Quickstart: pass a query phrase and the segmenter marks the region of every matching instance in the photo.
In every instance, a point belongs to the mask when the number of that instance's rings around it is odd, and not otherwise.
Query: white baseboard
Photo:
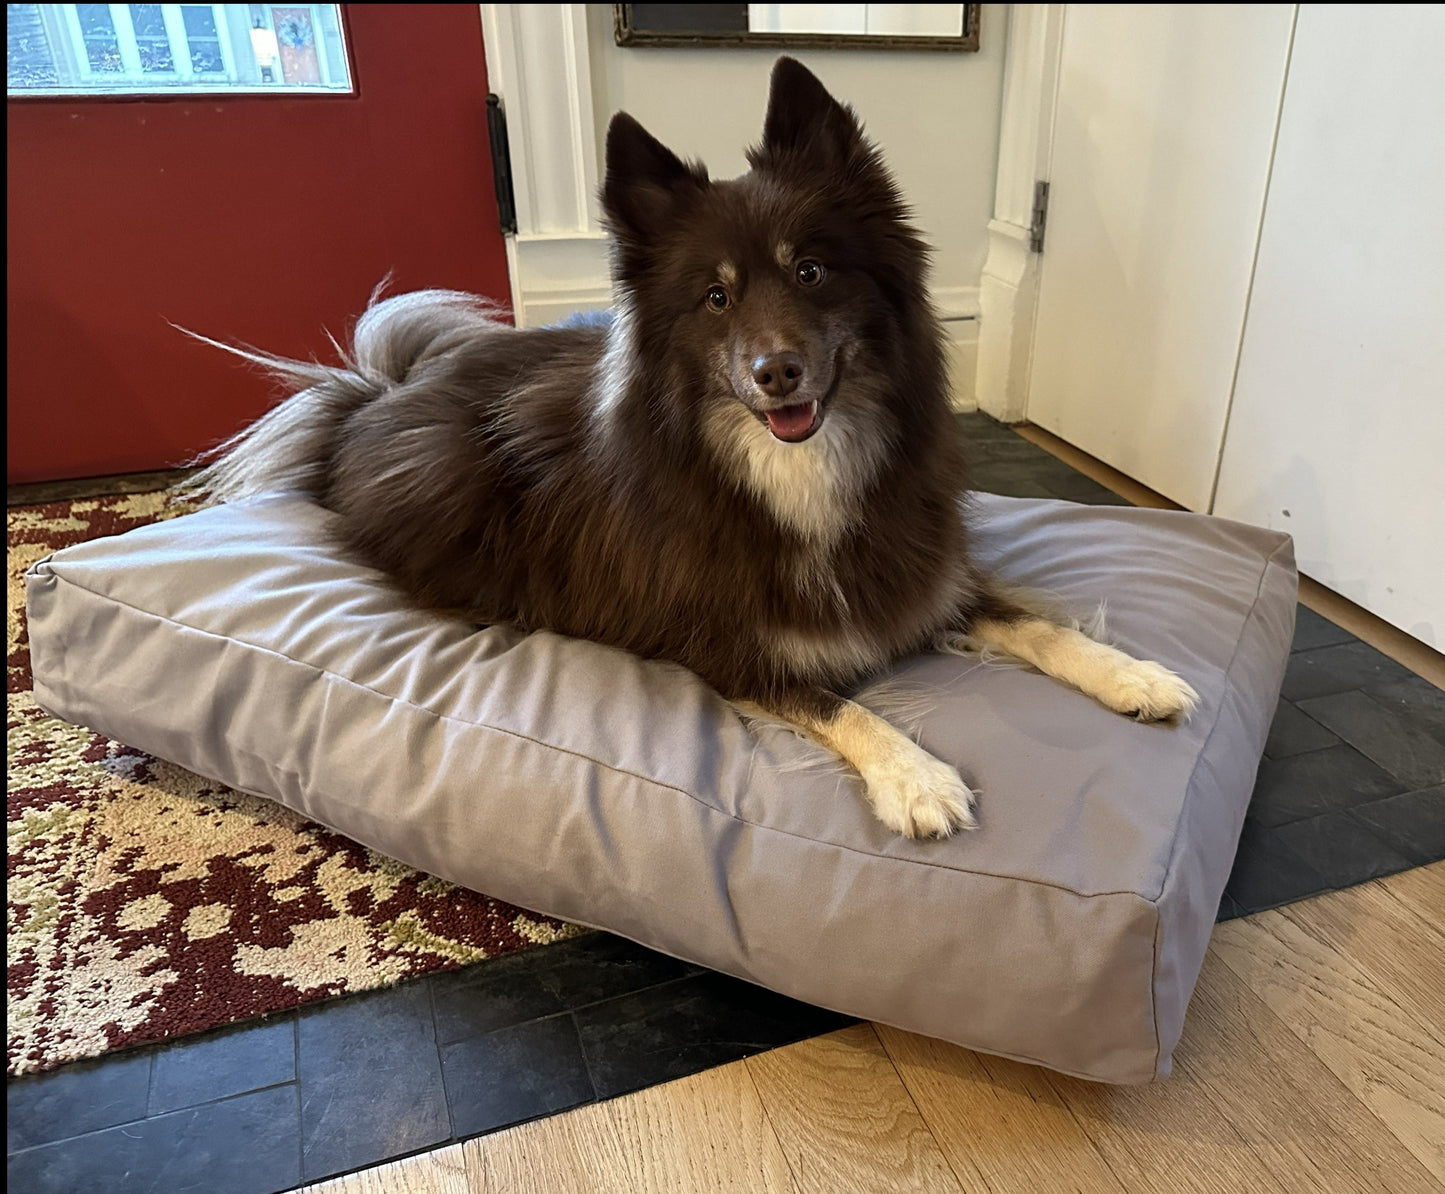
[[[517,327],[540,327],[553,324],[577,312],[605,310],[612,306],[612,296],[610,290],[598,292],[535,292],[524,300],[521,315],[516,323]]]
[[[543,326],[575,312],[607,308],[612,304],[605,235],[598,233],[523,234],[506,237],[515,324],[519,327]]]
[[[976,319],[980,313],[980,287],[949,286],[932,288],[931,295],[934,307],[939,317],[946,321]]]
[[[954,411],[963,412],[977,410],[979,405],[976,390],[976,380],[979,346],[980,324],[977,318],[944,320],[951,407]]]

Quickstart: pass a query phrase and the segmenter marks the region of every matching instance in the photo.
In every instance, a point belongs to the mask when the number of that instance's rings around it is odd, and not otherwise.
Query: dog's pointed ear
[[[816,167],[842,165],[863,142],[862,128],[852,109],[836,100],[810,71],[795,59],[781,56],[773,68],[768,106],[761,144],[748,153],[748,161],[756,168],[777,165],[791,157]]]
[[[617,112],[607,128],[605,175],[601,196],[603,208],[614,231],[621,236],[655,236],[660,221],[666,219],[689,193],[697,193],[708,184],[708,172],[698,163],[685,163],[625,112]]]

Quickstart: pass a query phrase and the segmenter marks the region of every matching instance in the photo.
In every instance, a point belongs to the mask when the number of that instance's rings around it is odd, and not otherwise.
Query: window
[[[10,96],[245,91],[255,92],[352,91],[339,5],[287,4],[125,4],[9,5],[7,28],[7,92]]]

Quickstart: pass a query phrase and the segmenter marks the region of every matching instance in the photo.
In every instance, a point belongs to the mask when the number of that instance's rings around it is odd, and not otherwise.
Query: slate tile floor
[[[184,1194],[267,1194],[650,1085],[847,1025],[849,1019],[599,933],[462,970],[440,974],[161,1046],[135,1050],[8,1083],[7,1178],[21,1194]]]
[[[618,938],[599,934],[172,1043],[76,1064],[8,1083],[7,1177],[22,1194],[186,1194],[267,1194],[643,1087],[845,1025],[848,1019],[643,949]],[[1301,606],[1288,672],[1220,918],[1238,916],[1445,857],[1445,693]],[[1127,506],[1127,502],[987,417],[960,416],[978,488],[1005,494]]]

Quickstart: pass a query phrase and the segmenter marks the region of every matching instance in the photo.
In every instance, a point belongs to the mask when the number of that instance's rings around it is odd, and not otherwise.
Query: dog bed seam
[[[1185,786],[1186,799],[1181,802],[1179,815],[1175,823],[1163,876],[1158,893],[1149,902],[1156,907],[1156,924],[1162,928],[1163,918],[1158,909],[1177,863],[1181,827],[1185,818],[1189,795],[1193,793],[1196,774],[1221,721],[1225,707],[1225,696],[1238,690],[1231,678],[1245,638],[1245,631],[1256,615],[1271,571],[1278,566],[1277,559],[1281,551],[1292,547],[1291,541],[1285,540],[1276,547],[1265,560],[1259,576],[1254,597],[1240,624],[1240,629],[1230,659],[1223,672],[1224,690],[1213,722],[1201,745]],[[1156,1042],[1155,1068],[1156,1072],[1162,1051],[1162,1041],[1159,1036],[1158,1002],[1160,949],[1162,943],[1157,932],[1151,968],[1150,1004]]]
[[[276,649],[186,623],[94,590],[45,566],[49,559],[34,564],[26,576],[50,577],[101,602],[111,603],[135,613],[220,642],[227,642],[278,658],[328,680],[338,682],[392,704],[415,710],[433,718],[515,738],[547,750],[555,751],[682,796],[700,806],[743,825],[872,858],[1010,882],[1022,882],[1064,892],[1085,900],[1106,896],[1130,895],[1152,904],[1149,896],[1137,891],[1125,889],[1087,893],[1059,884],[1028,876],[1006,874],[872,852],[846,843],[825,842],[793,831],[756,822],[717,808],[681,787],[590,756],[574,749],[537,739],[516,730],[458,717],[400,698],[320,666],[296,659]]]

